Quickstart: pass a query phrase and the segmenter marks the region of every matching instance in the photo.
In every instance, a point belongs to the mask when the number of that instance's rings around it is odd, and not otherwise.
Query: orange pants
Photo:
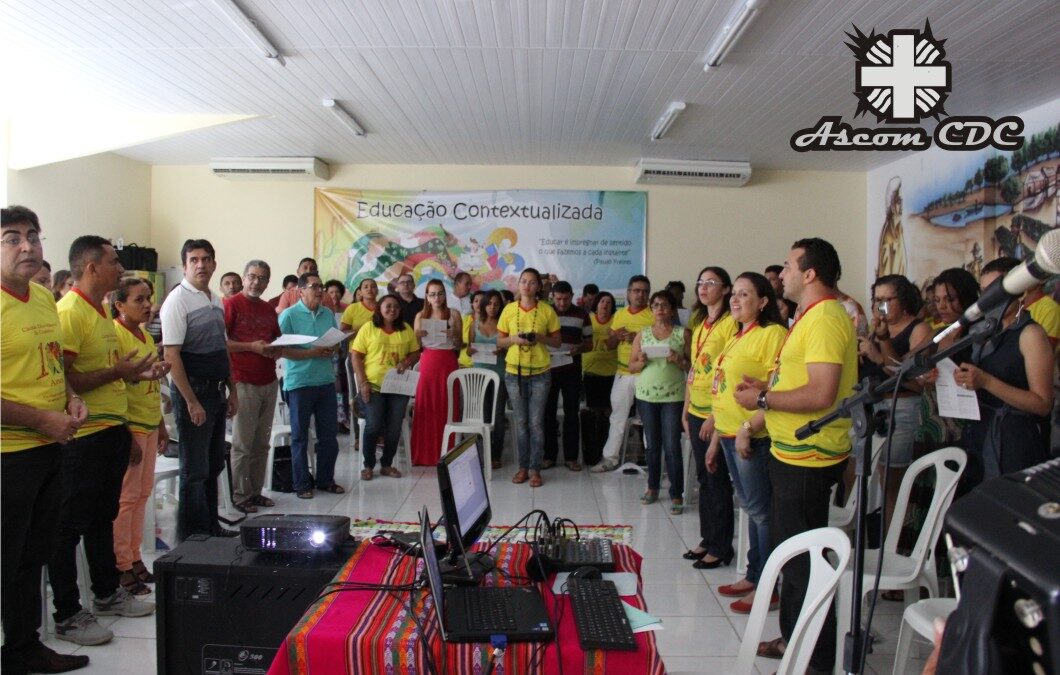
[[[137,465],[128,467],[124,477],[119,503],[119,512],[113,524],[115,556],[118,570],[129,570],[134,562],[142,559],[140,550],[143,537],[143,527],[146,507],[153,490],[158,438],[158,429],[146,434],[140,431],[132,431],[133,444],[141,450],[142,459]]]

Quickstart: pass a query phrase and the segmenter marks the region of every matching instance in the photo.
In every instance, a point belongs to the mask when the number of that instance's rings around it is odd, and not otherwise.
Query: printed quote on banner
[[[365,278],[375,279],[383,286],[401,274],[412,273],[419,295],[427,282],[435,278],[443,280],[449,288],[457,271],[469,272],[476,287],[517,290],[518,275],[529,266],[571,283],[577,295],[585,283],[595,283],[602,289],[624,294],[629,276],[645,273],[646,194],[642,192],[594,191],[406,192],[319,188],[315,192],[315,254],[322,277],[341,280],[351,291]]]

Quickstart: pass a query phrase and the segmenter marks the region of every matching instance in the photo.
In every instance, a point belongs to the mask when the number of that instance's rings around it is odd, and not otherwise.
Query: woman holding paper
[[[409,397],[404,395],[380,392],[388,370],[394,369],[400,374],[413,366],[419,358],[419,346],[412,329],[400,318],[402,301],[395,295],[386,295],[376,306],[371,321],[362,326],[352,344],[351,357],[359,396],[365,408],[365,433],[361,449],[363,456],[362,480],[372,480],[376,461],[376,440],[382,434],[384,441],[380,475],[398,478],[402,475],[392,464],[400,437],[401,428]]]
[[[439,279],[431,279],[425,287],[426,301],[423,308],[416,316],[414,326],[415,334],[423,348],[422,352],[412,429],[412,464],[417,465],[435,465],[442,453],[440,442],[446,422],[449,392],[445,389],[448,375],[457,369],[457,354],[462,346],[462,320],[458,311],[447,307],[445,286]]]
[[[520,275],[518,282],[518,302],[509,303],[502,312],[498,321],[498,348],[507,349],[505,383],[514,411],[519,468],[511,481],[519,485],[529,480],[530,487],[540,487],[543,483],[540,475],[544,446],[544,411],[551,380],[549,346],[558,347],[561,341],[559,318],[549,304],[539,301],[542,284],[541,274],[535,268],[526,268]]]
[[[673,321],[676,304],[669,291],[658,291],[650,297],[649,304],[654,320],[652,325],[638,333],[633,341],[629,367],[631,373],[638,374],[635,387],[636,404],[643,426],[648,477],[648,487],[640,502],[645,505],[657,502],[661,476],[661,458],[665,458],[670,483],[671,513],[677,515],[683,512],[684,470],[680,445],[681,426],[680,422],[685,376],[689,364],[685,356],[684,330],[675,327]]]
[[[491,401],[493,395],[487,391],[486,407],[492,411],[493,429],[491,437],[492,469],[498,469],[502,466],[503,444],[506,427],[505,409],[508,397],[504,382],[505,366],[504,359],[505,351],[497,346],[498,336],[498,320],[504,306],[504,299],[498,291],[493,290],[482,293],[478,308],[469,327],[466,352],[475,367],[486,368],[498,374],[500,381],[495,402]],[[475,299],[471,304],[475,307]]]

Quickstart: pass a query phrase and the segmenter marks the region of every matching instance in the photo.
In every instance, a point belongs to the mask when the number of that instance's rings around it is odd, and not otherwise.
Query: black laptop
[[[542,597],[536,586],[496,587],[459,587],[443,588],[441,573],[432,538],[429,517],[425,508],[421,516],[421,542],[429,586],[440,622],[443,639],[449,642],[489,642],[492,635],[504,634],[509,642],[540,642],[553,640],[554,630]]]

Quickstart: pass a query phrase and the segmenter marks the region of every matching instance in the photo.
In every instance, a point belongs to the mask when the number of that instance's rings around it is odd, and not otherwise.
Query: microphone
[[[1033,257],[1014,268],[1003,277],[992,283],[972,306],[968,307],[958,321],[952,324],[934,337],[933,341],[936,345],[953,332],[975,323],[988,312],[1033,288],[1052,275],[1060,274],[1060,229],[1053,229],[1046,233],[1039,241]]]

